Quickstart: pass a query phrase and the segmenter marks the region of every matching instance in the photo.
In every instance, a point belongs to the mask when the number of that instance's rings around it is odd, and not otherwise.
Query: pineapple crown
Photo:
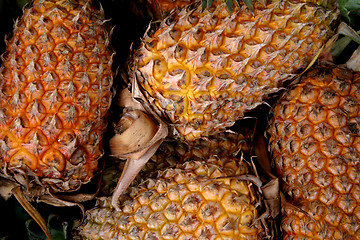
[[[360,13],[360,0],[338,0],[339,9],[341,13],[342,18],[352,26],[356,24],[356,19],[359,17]]]

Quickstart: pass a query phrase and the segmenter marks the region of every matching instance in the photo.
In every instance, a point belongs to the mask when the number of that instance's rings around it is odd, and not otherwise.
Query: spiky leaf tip
[[[342,18],[353,27],[355,27],[355,19],[358,18],[359,18],[360,12],[360,0],[338,0],[339,8]]]

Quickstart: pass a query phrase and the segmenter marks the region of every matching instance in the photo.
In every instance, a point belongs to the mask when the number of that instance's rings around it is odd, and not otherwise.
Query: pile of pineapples
[[[360,52],[355,51],[360,38],[355,31],[359,19],[360,5],[356,0],[341,1],[301,0],[236,1],[226,0],[189,1],[171,0],[33,0],[25,6],[21,17],[14,22],[13,31],[7,38],[0,71],[0,195],[10,202],[14,195],[41,227],[49,239],[234,239],[360,239]],[[165,127],[167,136],[154,143],[155,155],[148,151],[138,159],[133,157],[116,158],[120,143],[111,137],[122,134],[138,119],[132,119],[131,111],[141,112],[148,121]],[[72,209],[56,212],[59,216],[67,214],[63,223],[64,234],[56,238],[51,227],[43,218],[55,211],[53,207],[42,209],[44,203]],[[118,104],[126,87],[130,93],[127,106]],[[134,131],[141,138],[151,127]],[[27,223],[28,238],[35,239],[33,232]],[[144,152],[145,147],[139,145],[139,150],[131,152]],[[45,237],[37,233],[36,238]]]

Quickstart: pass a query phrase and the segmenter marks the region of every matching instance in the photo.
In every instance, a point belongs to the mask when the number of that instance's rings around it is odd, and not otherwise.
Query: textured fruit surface
[[[270,136],[269,146],[277,173],[282,180],[282,189],[291,203],[303,210],[285,209],[285,214],[282,225],[286,235],[285,239],[297,239],[302,238],[311,239],[360,239],[360,233],[360,128],[360,74],[347,69],[333,66],[324,66],[315,69],[302,76],[300,82],[287,92],[273,109],[273,116],[269,124],[268,132]]]
[[[112,52],[109,48],[109,38],[110,32],[106,26],[103,12],[93,8],[90,1],[75,1],[35,0],[29,8],[25,8],[23,15],[19,20],[15,22],[12,37],[8,39],[6,51],[3,57],[3,64],[0,77],[1,86],[0,109],[0,147],[1,155],[0,166],[5,174],[25,175],[29,178],[29,182],[51,187],[52,191],[65,191],[77,189],[81,184],[89,181],[97,167],[97,160],[102,154],[101,139],[106,126],[104,118],[110,105],[112,95],[111,91],[113,76],[111,69],[112,59]]]
[[[170,167],[174,167],[176,164],[183,163],[190,160],[201,160],[213,157],[217,158],[230,157],[235,157],[240,151],[245,154],[249,153],[250,150],[251,134],[249,130],[244,128],[242,133],[223,132],[205,139],[199,139],[189,144],[169,138],[164,141],[156,152],[140,172],[133,184],[140,182],[149,177],[153,178],[157,177],[157,170],[164,170]],[[110,159],[105,163],[107,164],[103,174],[103,186],[101,191],[105,196],[109,196],[115,188],[121,173],[124,168],[125,161],[117,159]]]
[[[250,182],[233,178],[225,178],[229,176],[242,175],[248,172],[246,163],[237,159],[223,159],[219,160],[210,159],[206,162],[200,161],[190,161],[159,173],[157,179],[148,179],[138,186],[133,188],[129,199],[122,202],[121,211],[117,212],[110,206],[110,199],[106,198],[101,199],[97,206],[87,212],[85,222],[78,228],[82,236],[86,239],[259,239],[263,229],[258,218],[258,212],[255,206],[259,199]]]
[[[144,93],[153,109],[174,127],[177,133],[188,141],[220,131],[230,126],[246,112],[261,104],[267,95],[278,91],[282,84],[310,62],[318,52],[327,38],[331,33],[329,26],[337,16],[336,12],[328,11],[321,7],[311,4],[294,1],[273,1],[265,6],[256,1],[253,12],[241,2],[240,8],[234,9],[234,14],[230,14],[225,3],[219,0],[213,2],[213,7],[202,11],[200,3],[184,8],[178,13],[171,16],[163,21],[158,29],[152,34],[146,34],[139,49],[135,52],[130,68],[130,78],[135,80],[143,87]]]

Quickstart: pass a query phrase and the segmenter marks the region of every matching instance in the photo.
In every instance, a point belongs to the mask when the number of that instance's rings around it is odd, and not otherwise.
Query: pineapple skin
[[[248,169],[244,162],[232,159],[222,160],[211,159],[207,161],[189,161],[181,165],[162,171],[156,179],[148,179],[138,186],[132,188],[129,198],[122,200],[121,211],[117,211],[111,207],[110,198],[101,198],[94,208],[86,212],[86,217],[83,224],[78,228],[79,234],[85,239],[199,239],[259,239],[263,232],[255,205],[259,200],[250,182],[233,178],[225,178],[229,176],[240,175],[247,173]]]
[[[300,82],[287,91],[273,109],[268,129],[269,139],[269,148],[277,174],[282,180],[282,189],[288,201],[295,206],[285,206],[282,223],[282,228],[286,239],[360,239],[360,144],[360,74],[347,69],[331,65],[315,68],[301,77]]]
[[[1,85],[0,98],[0,149],[1,155],[0,166],[5,176],[14,175],[16,179],[24,178],[29,180],[21,183],[30,187],[39,185],[48,189],[53,192],[75,190],[90,180],[97,169],[98,159],[103,155],[102,144],[102,137],[106,127],[105,117],[113,95],[112,91],[113,75],[111,68],[113,52],[110,48],[110,30],[105,23],[103,11],[95,9],[89,1],[81,0],[77,1],[35,0],[30,7],[24,9],[23,16],[15,22],[11,38],[7,40],[6,50],[2,57],[3,61],[0,78]]]
[[[221,131],[230,126],[246,112],[258,106],[270,94],[278,91],[286,81],[308,65],[319,51],[332,32],[329,27],[338,16],[337,12],[328,10],[314,4],[297,1],[273,1],[265,6],[257,1],[254,2],[254,13],[240,1],[240,9],[235,5],[234,13],[230,14],[225,3],[219,0],[213,2],[213,7],[202,11],[200,3],[183,8],[179,13],[173,14],[163,21],[153,34],[147,33],[144,37],[141,44],[129,64],[129,74],[131,81],[140,85],[147,100],[147,105],[172,126],[173,131],[182,139],[190,141]]]

